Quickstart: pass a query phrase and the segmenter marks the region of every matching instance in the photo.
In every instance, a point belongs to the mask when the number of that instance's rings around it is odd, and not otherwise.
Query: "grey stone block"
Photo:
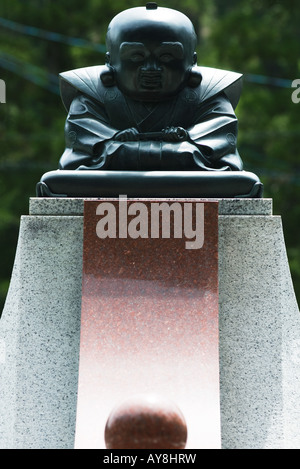
[[[5,358],[0,365],[1,412],[0,421],[0,447],[17,449],[24,448],[71,448],[74,435],[75,417],[76,407],[81,291],[82,249],[82,217],[39,217],[23,216],[21,220],[19,239],[12,279],[5,307],[0,322],[0,341]]]
[[[299,339],[300,325],[299,312],[290,275],[282,229],[281,218],[277,216],[268,217],[222,216],[219,223],[219,238],[220,344],[222,425],[223,448],[300,448],[300,389],[299,385],[300,369],[300,343]]]
[[[70,198],[30,198],[30,209],[29,213],[32,215],[83,215],[84,200],[98,200],[96,199]],[[272,215],[272,199],[236,199],[176,199],[177,200],[195,200],[200,201],[211,200],[215,200],[219,202],[219,215]],[[171,201],[175,199],[159,199],[162,200]],[[115,199],[100,199],[103,200],[117,200]],[[138,199],[141,200],[150,200],[148,199]]]

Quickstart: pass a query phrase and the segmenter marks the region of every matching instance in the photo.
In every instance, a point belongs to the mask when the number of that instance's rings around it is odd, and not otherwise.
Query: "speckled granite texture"
[[[84,228],[83,277],[80,362],[76,436],[76,449],[104,448],[104,429],[110,411],[119,403],[136,395],[156,394],[172,401],[181,409],[186,420],[188,429],[187,448],[202,449],[219,449],[221,444],[220,433],[219,368],[218,339],[218,204],[214,202],[188,204],[193,214],[193,224],[201,235],[203,228],[205,233],[203,245],[200,249],[186,249],[185,229],[182,237],[150,238],[149,233],[153,220],[152,213],[153,202],[144,202],[142,206],[144,219],[149,229],[144,232],[144,238],[118,237],[118,232],[127,235],[127,222],[121,226],[124,215],[117,218],[117,237],[101,239],[97,236],[96,227],[101,217],[95,213],[104,205],[119,214],[119,202],[103,203],[92,201],[85,204]],[[187,219],[185,203],[176,203],[177,217]],[[126,201],[121,204],[123,214],[137,208],[135,203]],[[128,232],[135,218],[128,215]],[[203,210],[203,221],[200,213],[196,220],[196,208]],[[190,225],[184,222],[184,228]]]
[[[223,448],[300,448],[300,319],[290,275],[280,216],[271,216],[271,200],[239,200],[219,202],[219,298],[221,425]],[[17,252],[10,288],[0,324],[0,448],[74,448],[74,443],[78,369],[81,300],[83,220],[82,215],[83,201],[76,199],[31,199],[30,216],[22,216]]]
[[[32,215],[83,215],[84,205],[84,201],[86,199],[80,198],[30,198],[30,209],[29,213]],[[272,215],[272,199],[246,199],[202,199],[200,201],[211,200],[218,201],[220,215]],[[186,199],[160,199],[158,200],[171,201],[185,201]],[[146,201],[151,199],[138,199],[141,201]],[[191,201],[200,199],[187,199]],[[100,199],[103,200],[115,200],[113,199]],[[100,200],[98,199],[88,199],[89,200]]]
[[[82,217],[38,217],[24,216],[21,220],[18,246],[12,278],[5,307],[0,320],[0,344],[2,344],[2,358],[0,362],[0,448],[69,448],[73,445],[77,391],[78,350],[79,344],[82,260]]]

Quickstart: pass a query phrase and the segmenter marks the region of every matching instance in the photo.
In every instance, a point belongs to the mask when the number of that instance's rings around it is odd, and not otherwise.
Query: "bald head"
[[[149,101],[156,101],[175,94],[183,85],[189,72],[196,61],[195,49],[197,40],[194,28],[190,20],[183,14],[175,10],[156,6],[152,3],[144,7],[131,8],[122,12],[115,16],[109,25],[106,39],[109,63],[115,71],[117,84],[124,93],[134,98]]]
[[[108,51],[112,53],[114,44],[119,43],[125,35],[128,40],[141,40],[146,38],[151,39],[157,34],[165,41],[174,41],[178,40],[186,45],[186,53],[190,53],[195,51],[197,39],[193,25],[188,17],[182,13],[172,9],[160,7],[155,8],[139,7],[135,7],[124,11],[115,16],[109,25],[106,38]]]

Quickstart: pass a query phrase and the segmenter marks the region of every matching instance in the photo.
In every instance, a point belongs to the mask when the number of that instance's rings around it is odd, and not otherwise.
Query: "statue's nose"
[[[161,67],[157,60],[154,58],[149,58],[144,64],[142,68],[143,68],[144,71],[161,71]]]

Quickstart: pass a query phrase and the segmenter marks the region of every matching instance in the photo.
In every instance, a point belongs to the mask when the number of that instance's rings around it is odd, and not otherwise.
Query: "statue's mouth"
[[[139,82],[141,87],[145,89],[153,90],[160,89],[162,86],[162,72],[160,71],[141,71],[139,77]]]

